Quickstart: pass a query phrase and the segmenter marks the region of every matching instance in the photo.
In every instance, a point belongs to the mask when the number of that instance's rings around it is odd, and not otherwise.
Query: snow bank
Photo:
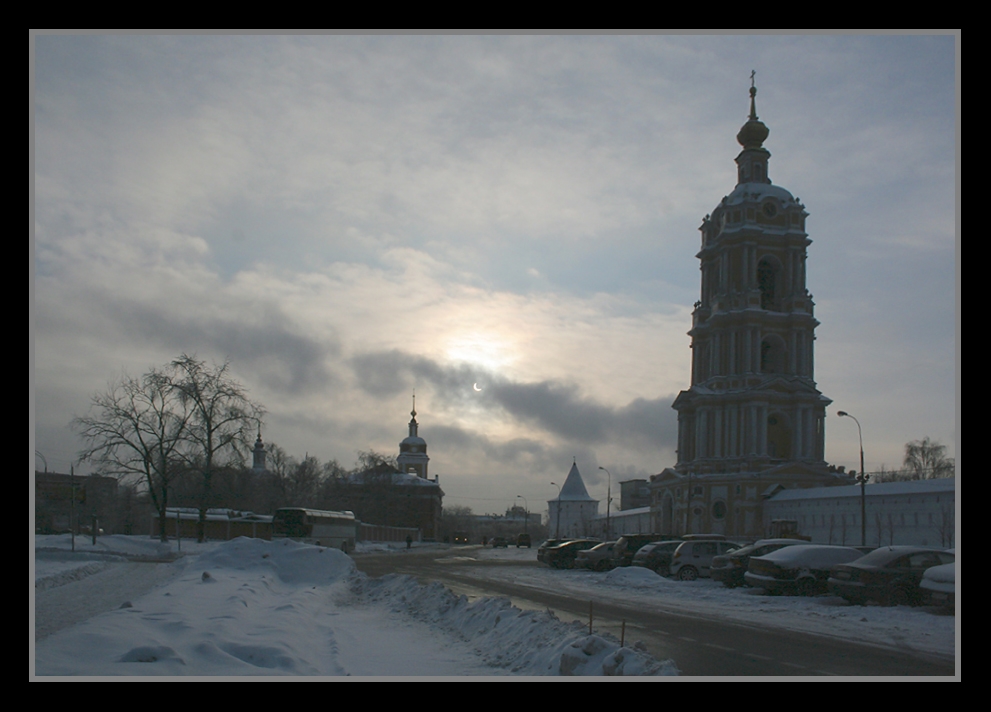
[[[667,584],[669,580],[662,577],[650,569],[637,566],[615,568],[606,574],[604,583],[612,585],[635,588],[651,588]]]
[[[440,584],[420,585],[413,576],[390,575],[375,579],[357,577],[351,588],[362,600],[387,605],[390,609],[426,622],[432,626],[469,642],[488,664],[521,675],[582,675],[609,676],[678,675],[674,661],[657,661],[639,646],[623,647],[611,636],[588,635],[580,623],[565,624],[550,612],[521,611],[504,598],[485,598],[469,603],[465,596],[457,596]]]
[[[327,584],[336,582],[354,573],[356,569],[351,558],[337,549],[310,545],[287,539],[272,541],[243,537],[239,537],[201,555],[198,560],[198,567],[236,570],[272,572],[280,581],[289,584]]]

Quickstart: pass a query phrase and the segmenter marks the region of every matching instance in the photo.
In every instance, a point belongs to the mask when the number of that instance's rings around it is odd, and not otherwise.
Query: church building
[[[424,540],[434,540],[439,536],[443,494],[437,475],[431,480],[428,475],[427,443],[419,436],[414,397],[413,406],[408,427],[408,436],[401,441],[399,455],[396,460],[397,467],[383,463],[364,472],[351,475],[333,491],[332,509],[353,511],[358,519],[367,524],[419,529]]]
[[[677,464],[650,478],[653,531],[666,534],[705,533],[758,537],[765,533],[762,504],[766,495],[784,489],[850,484],[850,478],[831,471],[824,460],[825,408],[831,401],[816,389],[813,358],[816,322],[812,297],[806,285],[807,234],[805,206],[787,190],[771,183],[768,170],[769,151],[762,146],[770,131],[756,114],[756,87],[750,87],[750,116],[736,137],[743,149],[736,158],[738,184],[701,223],[701,295],[693,310],[691,384],[672,404],[678,415]]]

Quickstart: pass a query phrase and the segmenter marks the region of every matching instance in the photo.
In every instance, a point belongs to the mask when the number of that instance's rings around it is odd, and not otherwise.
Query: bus
[[[273,537],[286,537],[324,546],[339,548],[346,553],[354,551],[357,526],[357,521],[352,511],[327,511],[293,507],[277,509],[273,517]]]

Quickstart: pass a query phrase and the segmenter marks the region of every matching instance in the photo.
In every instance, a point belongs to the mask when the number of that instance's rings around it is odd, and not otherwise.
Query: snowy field
[[[624,647],[608,636],[588,635],[582,624],[562,622],[547,612],[521,611],[504,599],[486,598],[470,602],[439,585],[422,586],[410,577],[392,575],[373,580],[356,571],[352,559],[338,551],[289,541],[269,542],[245,538],[202,545],[183,541],[185,557],[163,567],[175,569],[173,579],[114,609],[36,639],[33,673],[39,676],[413,676],[678,675],[674,661],[657,661],[636,646]],[[137,566],[149,572],[164,565],[124,564],[133,556],[165,558],[175,548],[143,537],[102,536],[95,546],[77,536],[75,553],[68,553],[68,536],[36,537],[35,596],[49,607],[71,606],[83,581],[108,567]]]

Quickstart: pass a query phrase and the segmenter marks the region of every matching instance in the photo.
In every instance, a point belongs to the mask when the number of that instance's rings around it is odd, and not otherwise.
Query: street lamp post
[[[560,539],[560,515],[561,493],[561,487],[555,483],[551,481],[551,485],[558,486],[559,490],[559,496],[557,500],[557,514],[556,518],[555,539]]]
[[[525,511],[524,529],[524,533],[528,533],[528,516],[529,518],[528,504],[526,498],[521,495],[515,496],[519,499],[524,499]]]
[[[857,423],[860,446],[860,471],[856,479],[860,483],[861,489],[861,521],[862,537],[861,546],[866,546],[866,496],[865,485],[869,478],[864,469],[864,452],[861,426],[859,422],[855,417],[844,411],[838,411],[838,416],[851,418]]]
[[[610,512],[611,506],[611,473],[604,467],[600,466],[598,469],[606,471],[608,476],[607,493],[607,506],[606,539],[607,541],[611,540]]]

